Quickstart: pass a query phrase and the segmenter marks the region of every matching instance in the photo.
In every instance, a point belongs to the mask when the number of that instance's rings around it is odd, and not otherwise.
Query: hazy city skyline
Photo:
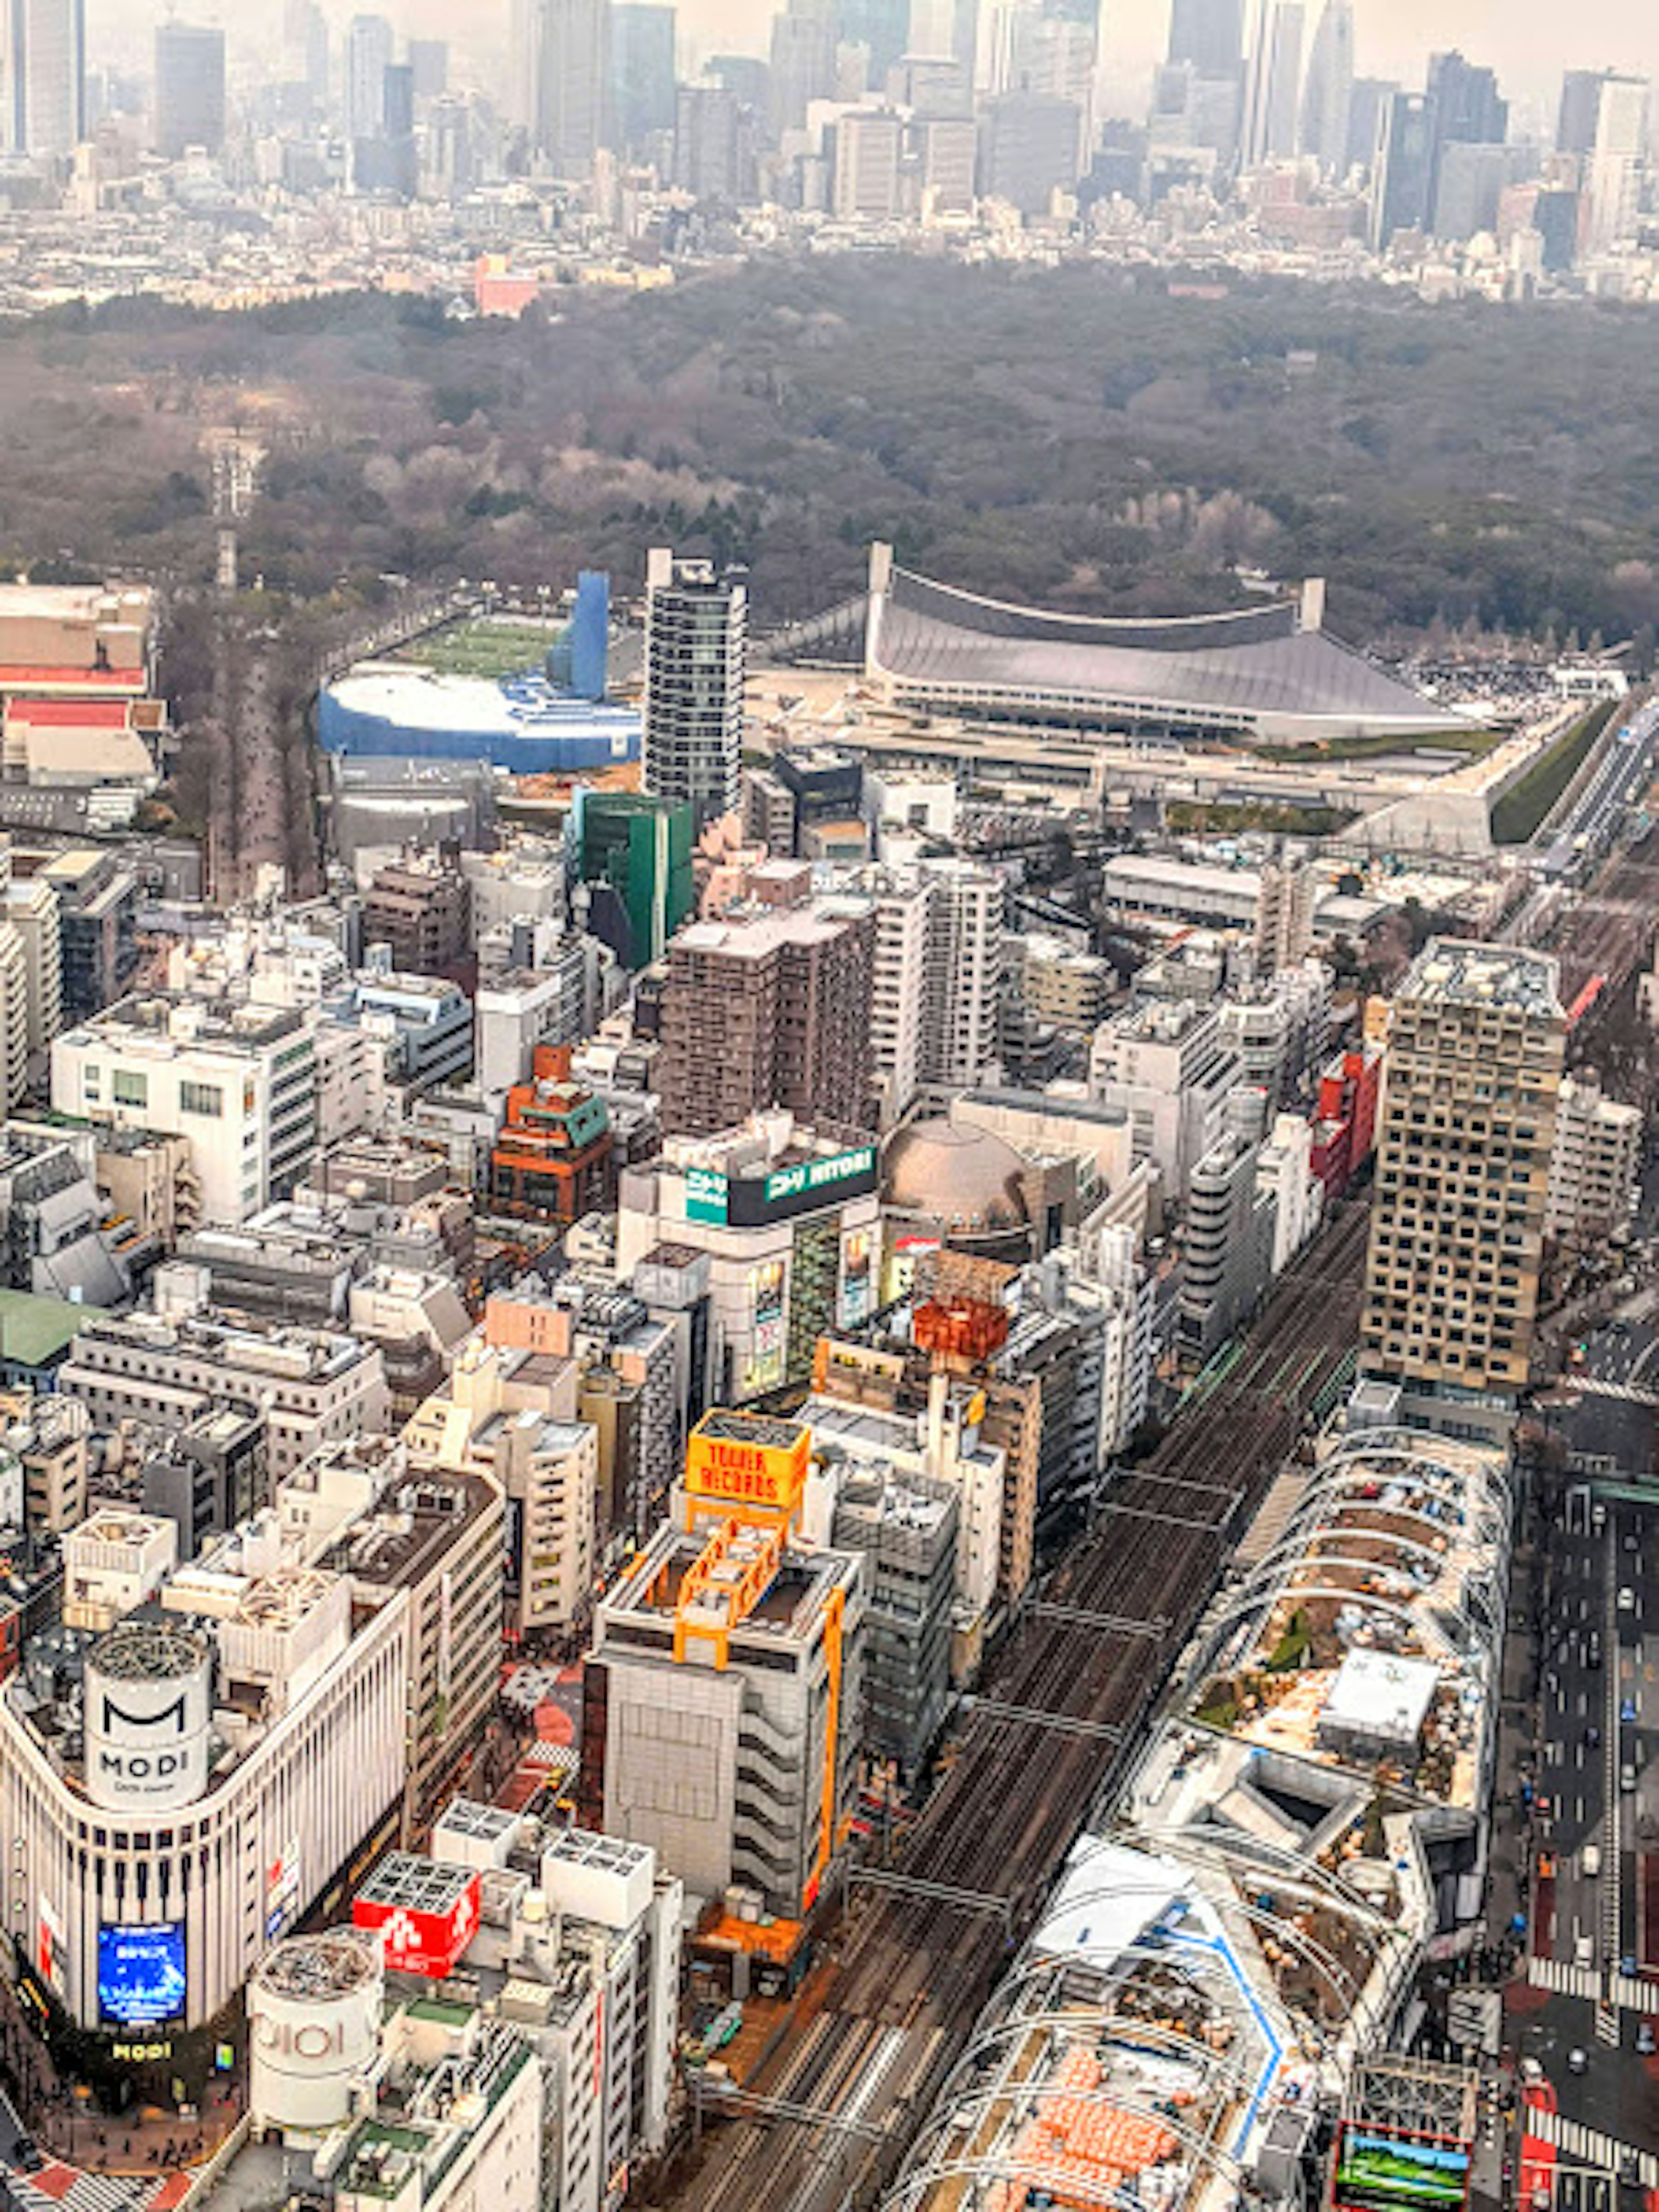
[[[1607,66],[1648,74],[1659,70],[1659,38],[1652,11],[1639,0],[1584,0],[1565,33],[1559,17],[1540,7],[1504,11],[1486,0],[1361,0],[1357,14],[1357,60],[1360,72],[1419,84],[1428,53],[1455,46],[1497,69],[1513,98],[1548,102],[1555,95],[1564,68]],[[1146,70],[1162,56],[1169,25],[1169,0],[1105,0],[1102,9],[1103,70],[1115,103],[1139,111]],[[725,48],[764,54],[776,3],[770,0],[682,0],[677,9],[681,47],[690,61]],[[389,0],[380,9],[402,29],[422,36],[449,36],[459,50],[487,60],[493,43],[504,56],[509,35],[509,0],[457,21],[453,0]],[[94,63],[107,52],[131,58],[146,52],[155,27],[169,13],[155,0],[89,0],[88,48]],[[236,46],[264,43],[281,33],[281,10],[253,6],[246,0],[173,8],[179,20],[222,24]],[[356,9],[341,1],[326,11],[337,33]],[[490,21],[499,22],[499,41],[492,40]]]

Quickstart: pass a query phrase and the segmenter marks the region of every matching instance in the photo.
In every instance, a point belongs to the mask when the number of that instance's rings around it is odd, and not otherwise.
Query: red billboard
[[[386,1968],[441,1981],[451,1973],[478,1928],[480,1879],[476,1870],[465,1879],[443,1910],[429,1910],[398,1901],[396,1898],[360,1894],[353,1903],[353,1924],[381,1935]]]

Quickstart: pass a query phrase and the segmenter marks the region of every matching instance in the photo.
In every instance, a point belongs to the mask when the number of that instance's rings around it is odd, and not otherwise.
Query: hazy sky
[[[1430,50],[1458,45],[1472,59],[1495,64],[1513,99],[1553,101],[1563,67],[1613,65],[1659,76],[1659,7],[1651,0],[1356,0],[1359,72],[1420,82],[1424,58]],[[131,61],[145,53],[154,24],[166,13],[223,24],[235,45],[258,48],[281,27],[283,0],[88,0],[89,40],[94,62],[113,48]],[[1139,107],[1146,75],[1166,36],[1170,0],[1102,0],[1109,78],[1125,110]],[[781,0],[678,0],[682,42],[690,62],[721,47],[763,52],[770,19]],[[510,0],[357,0],[423,34],[442,36],[475,51],[489,45],[496,22],[505,47]],[[356,9],[350,0],[322,0],[337,29]],[[1319,0],[1307,0],[1310,21],[1318,13]]]

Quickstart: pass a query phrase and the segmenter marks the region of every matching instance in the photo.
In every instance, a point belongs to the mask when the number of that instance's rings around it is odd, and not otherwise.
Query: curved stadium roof
[[[1248,732],[1258,737],[1297,741],[1339,735],[1402,734],[1467,726],[1319,629],[1304,629],[1297,604],[1287,599],[1232,612],[1171,620],[1112,620],[1018,607],[939,584],[894,567],[884,590],[872,593],[866,636],[866,673],[886,683],[896,703],[951,707],[990,717],[1026,720],[1085,719]]]

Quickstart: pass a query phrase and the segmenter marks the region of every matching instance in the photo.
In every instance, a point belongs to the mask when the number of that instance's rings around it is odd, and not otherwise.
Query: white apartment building
[[[943,1106],[955,1093],[988,1080],[997,1066],[999,1023],[1004,980],[1005,888],[1000,874],[964,860],[923,862],[921,872],[934,890],[927,948],[927,1012],[920,1073],[924,1087]]]
[[[29,1067],[29,1007],[28,965],[21,932],[8,919],[0,920],[0,1081],[8,1112],[18,1103],[27,1088]]]
[[[1188,1001],[1149,1001],[1130,1006],[1097,1030],[1091,1054],[1090,1090],[1096,1099],[1127,1115],[1133,1129],[1135,1157],[1157,1164],[1167,1194],[1179,1201],[1185,1194],[1194,1166],[1226,1130],[1228,1096],[1243,1080],[1239,1055],[1226,1036],[1218,1007]]]
[[[1602,1238],[1629,1225],[1642,1150],[1643,1122],[1639,1109],[1607,1098],[1594,1076],[1582,1078],[1563,1077],[1559,1091],[1546,1202],[1545,1234],[1553,1238]]]
[[[4,920],[19,935],[22,949],[28,1054],[33,1060],[46,1054],[62,1025],[61,935],[58,895],[50,880],[43,875],[10,881],[9,866],[0,871],[0,883],[4,884]]]
[[[1316,884],[1313,874],[1305,865],[1297,862],[1267,861],[1261,871],[1255,920],[1255,943],[1259,968],[1267,973],[1297,965],[1306,957],[1312,942]]]
[[[595,1573],[599,1492],[599,1434],[594,1424],[577,1419],[581,1367],[576,1359],[492,1346],[476,1337],[463,1348],[444,1387],[424,1401],[405,1426],[404,1441],[416,1464],[489,1474],[505,1498],[508,1527],[506,1589],[507,1628],[515,1636],[568,1628],[585,1619]]]
[[[1275,1209],[1270,1267],[1276,1277],[1314,1236],[1322,1217],[1324,1186],[1310,1168],[1314,1125],[1300,1115],[1281,1114],[1276,1116],[1256,1158],[1257,1189],[1272,1195]]]
[[[234,1227],[290,1188],[316,1144],[316,1069],[312,1015],[297,1010],[160,995],[121,1002],[59,1036],[52,1047],[52,1101],[55,1110],[103,1125],[185,1136],[191,1145],[204,1223]]]
[[[884,1131],[897,1125],[920,1090],[925,1024],[929,919],[935,897],[932,885],[915,873],[885,873],[867,879],[876,913],[876,934],[872,979],[871,1028],[872,1069],[876,1087],[879,1124]]]
[[[541,1043],[573,1043],[581,1033],[573,1024],[573,994],[568,973],[562,969],[544,972],[521,969],[509,972],[493,985],[480,987],[474,1001],[476,1085],[487,1101],[503,1102],[510,1087],[529,1080],[534,1051]]]
[[[919,1097],[941,1110],[958,1091],[994,1078],[998,1069],[998,1031],[1005,971],[1005,890],[1000,876],[965,860],[940,860],[849,872],[843,882],[874,903],[877,925],[872,975],[872,1057],[881,1127],[895,1127]]]

